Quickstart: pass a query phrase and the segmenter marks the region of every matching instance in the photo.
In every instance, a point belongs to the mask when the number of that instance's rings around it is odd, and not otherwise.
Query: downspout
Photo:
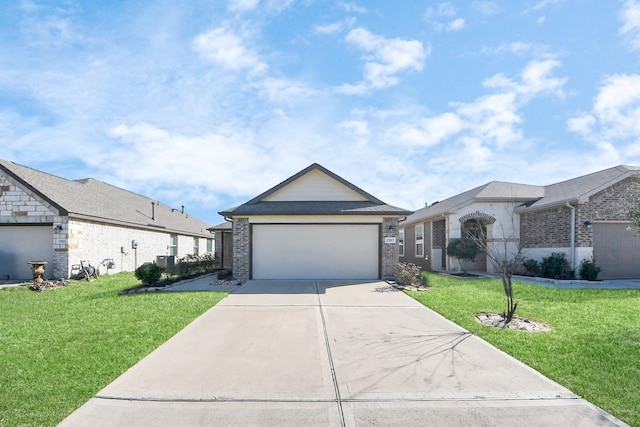
[[[571,271],[573,271],[575,276],[575,253],[576,249],[575,244],[575,220],[576,208],[567,201],[565,203],[566,207],[570,208],[571,210],[570,244],[571,250]]]

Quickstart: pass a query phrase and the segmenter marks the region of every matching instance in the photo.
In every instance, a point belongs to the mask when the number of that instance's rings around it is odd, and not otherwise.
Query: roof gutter
[[[571,260],[570,264],[571,266],[571,270],[575,275],[576,267],[576,263],[575,259],[576,257],[575,234],[575,228],[576,208],[568,202],[565,202],[565,206],[571,209],[570,232],[570,243],[571,253],[570,251]]]

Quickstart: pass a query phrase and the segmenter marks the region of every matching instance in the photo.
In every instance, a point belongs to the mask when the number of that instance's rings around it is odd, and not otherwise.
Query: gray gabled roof
[[[0,160],[0,170],[25,187],[59,211],[60,216],[66,216],[139,227],[155,229],[183,234],[211,237],[207,229],[210,225],[197,218],[152,199],[91,178],[79,180],[69,180],[5,160]]]
[[[636,166],[619,165],[614,167],[568,180],[543,187],[545,191],[544,197],[539,200],[524,207],[519,208],[518,211],[522,212],[540,209],[569,202],[574,203],[582,203],[588,201],[589,197],[606,188],[633,175],[640,173],[640,167]]]
[[[544,189],[541,187],[530,185],[497,181],[493,181],[459,194],[421,209],[412,214],[403,221],[403,226],[454,213],[459,209],[473,202],[524,202],[538,199],[544,196]]]
[[[225,217],[229,217],[245,215],[384,215],[403,216],[411,214],[410,211],[387,204],[318,164],[314,163],[279,184],[241,205],[226,210],[219,213]],[[265,198],[314,170],[319,170],[362,196],[367,200],[360,201],[264,201]]]
[[[586,202],[590,196],[626,178],[640,173],[640,167],[621,165],[583,176],[546,186],[538,186],[505,182],[493,181],[416,211],[404,220],[401,226],[406,226],[431,219],[455,213],[457,210],[474,202],[488,202],[492,201],[515,202],[520,202],[521,206],[516,209],[517,212],[525,212],[568,203]]]

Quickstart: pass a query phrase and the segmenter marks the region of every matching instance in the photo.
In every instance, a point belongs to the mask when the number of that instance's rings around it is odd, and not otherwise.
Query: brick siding
[[[593,245],[593,231],[584,226],[585,221],[623,221],[628,220],[626,200],[629,200],[637,196],[637,192],[638,178],[628,178],[590,197],[588,202],[579,206],[577,213],[577,236],[576,240],[577,246],[589,247]]]
[[[382,229],[382,279],[389,279],[395,277],[395,268],[397,265],[399,260],[398,247],[398,218],[383,218]],[[385,243],[385,238],[392,237],[397,241],[394,243]]]
[[[522,248],[570,247],[571,237],[571,226],[570,228],[571,211],[568,207],[564,206],[528,213],[524,213],[520,215],[520,235]]]
[[[234,218],[233,227],[233,274],[236,279],[245,281],[249,279],[250,271],[250,233],[249,218]]]

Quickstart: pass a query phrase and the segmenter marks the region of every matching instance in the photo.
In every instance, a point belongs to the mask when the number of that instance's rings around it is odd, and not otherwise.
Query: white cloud
[[[319,34],[335,34],[341,32],[346,29],[352,28],[355,24],[357,18],[351,17],[330,24],[322,25],[318,25],[314,26],[314,31]]]
[[[263,72],[267,69],[267,65],[261,61],[257,53],[246,46],[243,39],[224,28],[218,28],[201,34],[194,38],[192,45],[194,49],[205,59],[231,70],[247,70],[252,73],[258,73]]]
[[[640,49],[640,4],[634,0],[627,0],[624,4],[623,8],[620,14],[620,18],[623,22],[622,26],[619,30],[619,34],[625,36],[627,39],[631,48],[635,50]]]
[[[368,12],[368,11],[365,7],[358,5],[354,2],[340,2],[339,1],[338,6],[345,11],[351,13],[355,13],[364,14]]]
[[[445,3],[440,3],[435,6],[428,7],[424,15],[427,22],[428,22],[438,31],[444,30],[449,31],[457,31],[463,29],[465,25],[465,20],[462,18],[458,18],[456,10],[450,2],[443,2]]]
[[[363,59],[366,61],[364,65],[364,81],[355,85],[345,85],[337,89],[343,93],[362,93],[369,89],[380,89],[396,85],[399,81],[398,74],[411,71],[422,71],[425,60],[429,52],[425,50],[423,44],[417,40],[389,39],[374,34],[363,28],[358,28],[350,31],[346,37],[346,41],[365,52]]]
[[[447,26],[447,31],[457,31],[463,29],[465,25],[465,20],[461,18],[457,18],[449,23]]]
[[[482,53],[487,54],[502,54],[506,53],[519,55],[530,54],[535,57],[545,57],[549,56],[548,51],[549,50],[547,46],[533,43],[515,42],[510,43],[504,43],[496,47],[483,47]]]
[[[532,96],[541,93],[550,93],[559,97],[564,96],[563,87],[567,80],[566,78],[553,77],[552,73],[554,69],[560,66],[560,62],[554,59],[547,59],[545,60],[536,60],[530,61],[521,73],[521,81],[517,82],[500,73],[484,80],[482,84],[486,87],[507,90],[512,90],[522,95]]]
[[[290,104],[297,102],[303,101],[319,93],[317,90],[300,82],[286,79],[270,78],[265,79],[253,84],[253,86],[259,90],[272,102]]]
[[[614,150],[622,156],[637,156],[640,152],[640,93],[640,74],[618,74],[606,78],[593,101],[593,105],[590,113],[584,113],[567,121],[568,130],[581,134],[588,141],[610,152]]]
[[[228,9],[232,11],[249,11],[254,9],[258,6],[259,0],[229,0],[228,5]]]

